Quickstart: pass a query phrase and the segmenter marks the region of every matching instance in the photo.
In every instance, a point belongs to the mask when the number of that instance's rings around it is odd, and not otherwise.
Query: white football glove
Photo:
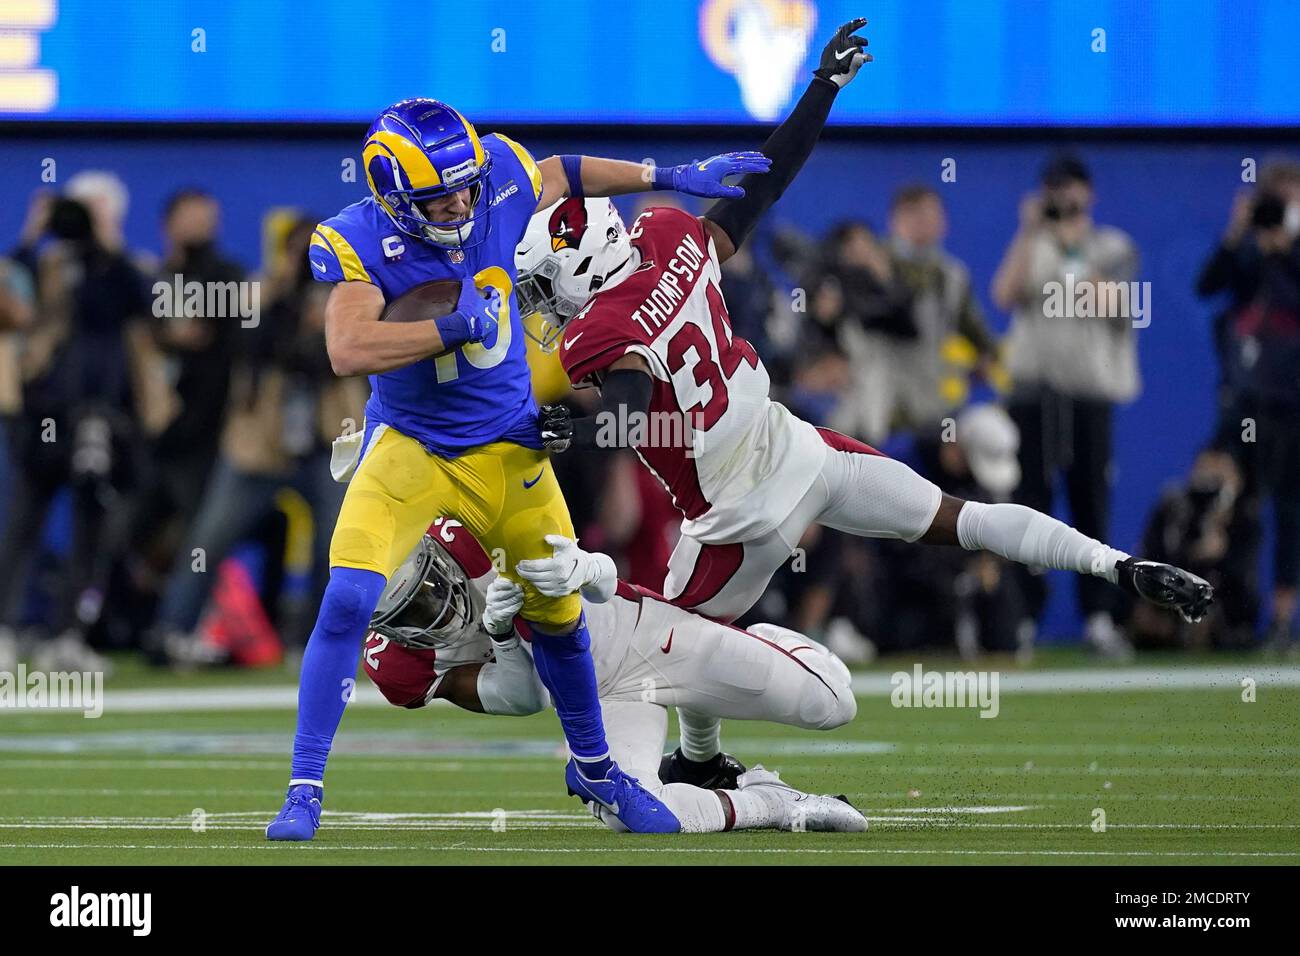
[[[484,627],[493,638],[503,638],[513,633],[513,619],[523,607],[524,593],[522,586],[499,574],[489,585],[486,596],[486,604],[482,616],[482,623]]]
[[[560,535],[546,535],[545,542],[553,547],[553,557],[519,561],[515,571],[546,597],[562,597],[581,590],[583,597],[595,603],[604,603],[614,595],[617,582],[617,571],[612,558],[602,553],[589,553],[584,551],[572,540]]]

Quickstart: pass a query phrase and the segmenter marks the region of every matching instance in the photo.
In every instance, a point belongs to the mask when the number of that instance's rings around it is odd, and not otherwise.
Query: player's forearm
[[[653,381],[649,373],[628,368],[610,370],[602,384],[600,408],[591,416],[573,419],[573,445],[579,448],[608,448],[627,447],[629,435],[639,421],[644,425],[652,398]]]
[[[406,366],[445,350],[439,330],[433,319],[409,323],[361,322],[327,326],[327,349],[333,371],[340,377],[376,374]]]
[[[705,214],[705,218],[717,224],[738,248],[762,216],[781,196],[803,166],[815,145],[824,127],[839,87],[831,81],[818,77],[812,81],[787,119],[771,134],[760,152],[773,161],[769,173],[746,175],[738,184],[746,191],[742,197],[721,199]]]
[[[649,191],[652,187],[654,165],[587,156],[580,156],[580,179],[584,196],[604,197]]]
[[[547,698],[546,690],[535,670],[532,660],[516,636],[512,635],[504,642],[493,639],[494,660],[484,665],[478,672],[477,695],[484,713],[513,716],[523,716],[539,712],[546,706]]]

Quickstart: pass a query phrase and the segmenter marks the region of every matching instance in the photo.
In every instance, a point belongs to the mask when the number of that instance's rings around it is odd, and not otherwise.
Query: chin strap
[[[634,257],[634,253],[630,253],[620,264],[610,271],[604,276],[598,289],[592,291],[597,291],[608,288],[624,280],[626,276],[614,278],[622,270],[631,263]]]

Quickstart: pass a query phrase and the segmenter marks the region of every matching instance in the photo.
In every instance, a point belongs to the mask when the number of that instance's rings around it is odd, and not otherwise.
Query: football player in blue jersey
[[[352,688],[367,626],[388,578],[417,543],[434,517],[444,513],[466,526],[512,578],[518,561],[550,557],[547,535],[575,536],[565,502],[541,442],[521,322],[515,303],[515,250],[533,214],[567,196],[607,196],[663,188],[713,198],[744,192],[722,182],[729,175],[766,171],[770,161],[759,153],[730,153],[682,166],[660,167],[578,155],[554,156],[537,163],[523,146],[500,134],[482,136],[454,109],[432,99],[409,99],[382,111],[365,136],[363,160],[371,195],[317,226],[308,255],[317,279],[335,284],[326,307],[326,344],[337,375],[368,374],[371,390],[363,429],[336,444],[334,476],[350,482],[331,540],[330,579],[302,662],[297,730],[287,800],[266,833],[273,840],[310,840],[319,825],[326,758]],[[548,598],[520,577],[526,596],[521,616],[531,631],[536,669],[554,701],[573,758],[565,769],[570,793],[604,806],[635,832],[677,831],[671,811],[610,761],[579,597]],[[399,322],[380,321],[386,307],[409,290],[436,279],[460,282],[457,307],[445,316]]]

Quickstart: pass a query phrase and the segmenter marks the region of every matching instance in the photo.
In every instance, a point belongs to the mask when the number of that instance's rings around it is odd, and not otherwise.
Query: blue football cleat
[[[310,841],[319,827],[321,814],[322,788],[308,784],[298,784],[289,788],[285,802],[275,819],[266,828],[266,839],[276,841]]]
[[[608,815],[612,815],[627,830],[637,833],[674,833],[680,831],[680,823],[668,807],[643,788],[637,779],[623,772],[613,762],[607,777],[601,780],[590,780],[581,773],[576,759],[570,759],[566,769],[566,781],[570,795],[579,797],[583,802],[596,804],[597,816],[608,823]]]

